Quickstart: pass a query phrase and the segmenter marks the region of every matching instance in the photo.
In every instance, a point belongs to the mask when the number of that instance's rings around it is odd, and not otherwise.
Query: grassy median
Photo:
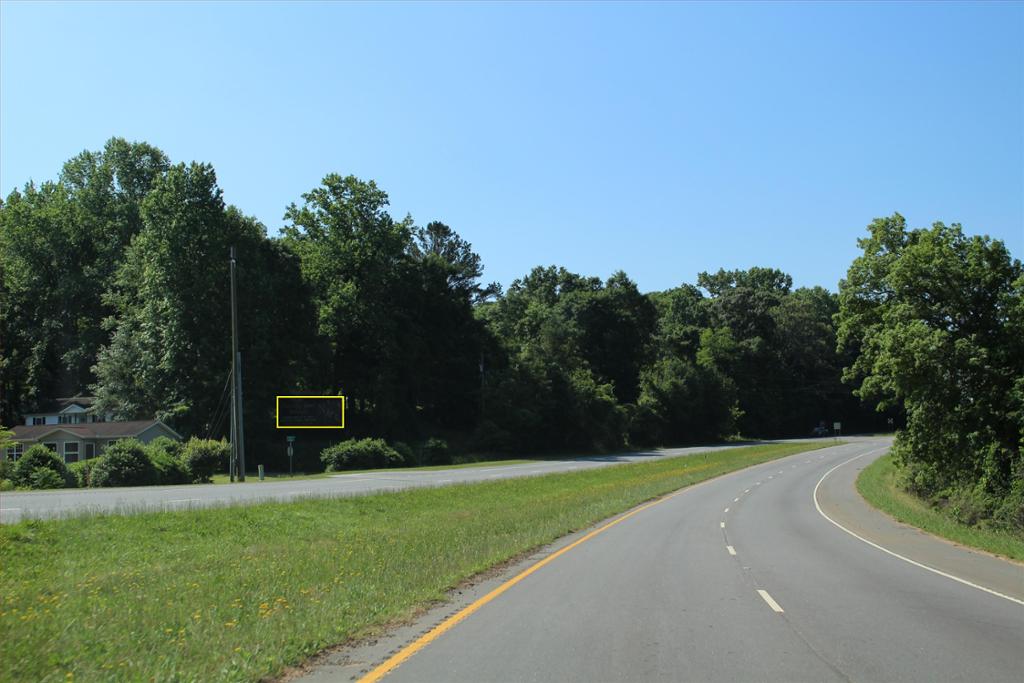
[[[345,498],[315,499],[227,508],[25,522],[0,528],[0,681],[126,680],[189,681],[252,681],[274,674],[314,653],[410,613],[417,605],[443,598],[446,590],[482,570],[667,492],[747,466],[830,445],[827,441],[761,446],[562,474]]]
[[[983,528],[962,524],[930,506],[927,502],[899,488],[895,483],[896,467],[891,456],[887,455],[878,459],[862,471],[856,482],[857,489],[868,502],[897,520],[954,542],[1020,561],[1024,561],[1024,536],[1010,532]]]
[[[291,475],[285,472],[269,472],[265,474],[266,481],[287,481],[328,478],[336,476],[353,474],[431,471],[513,465],[537,462],[537,459],[505,459],[507,460],[478,461],[455,464],[376,469],[332,471],[315,473],[308,473],[302,472]],[[212,479],[213,484],[224,484],[231,483],[228,474],[215,474]],[[258,473],[247,472],[246,479],[247,483],[259,483]]]

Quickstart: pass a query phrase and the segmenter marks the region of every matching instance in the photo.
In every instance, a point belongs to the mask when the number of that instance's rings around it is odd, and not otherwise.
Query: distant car
[[[825,427],[819,425],[812,430],[812,436],[816,437],[820,437],[829,436],[829,430]]]

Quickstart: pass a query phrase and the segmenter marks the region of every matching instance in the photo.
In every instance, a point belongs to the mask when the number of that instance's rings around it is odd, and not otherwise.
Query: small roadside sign
[[[841,423],[839,422],[834,422],[833,427],[833,428],[835,431],[839,431],[841,428]]]
[[[288,444],[295,442],[296,438],[295,436],[291,435],[290,435],[285,438]]]

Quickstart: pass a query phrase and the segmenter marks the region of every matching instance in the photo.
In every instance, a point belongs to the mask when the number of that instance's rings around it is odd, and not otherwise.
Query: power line
[[[226,407],[226,398],[231,377],[230,370],[227,375],[223,390],[214,413],[214,419],[208,424],[208,428],[206,434],[206,439],[211,439],[223,419],[223,412]]]

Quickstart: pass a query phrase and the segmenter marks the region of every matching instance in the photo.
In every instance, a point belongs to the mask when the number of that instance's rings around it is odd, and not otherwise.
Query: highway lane
[[[436,612],[405,629],[401,637],[338,653],[310,673],[309,681],[346,680],[365,671],[395,681],[1020,681],[1024,666],[1024,605],[938,575],[881,551],[838,528],[818,511],[813,495],[819,481],[837,465],[863,453],[857,466],[864,466],[888,447],[888,439],[857,439],[850,444],[794,456],[706,482],[631,515],[555,557],[545,550],[550,562],[486,601],[458,623],[438,621]],[[1009,567],[1010,589],[1024,599],[1024,568],[983,556]],[[413,637],[421,648],[394,669],[387,653],[394,649],[399,660],[410,654]],[[838,517],[842,508],[822,486],[823,505]],[[973,554],[937,540],[930,540],[962,553]]]
[[[736,447],[743,444],[723,445],[651,450],[613,455],[546,460],[514,465],[414,471],[397,469],[381,472],[342,474],[321,479],[271,480],[260,482],[250,475],[248,482],[219,485],[190,485],[135,487],[100,489],[68,489],[34,492],[0,492],[0,523],[13,523],[25,518],[51,518],[87,513],[132,513],[149,510],[172,510],[273,501],[287,501],[305,497],[325,497],[368,494],[382,491],[483,481],[513,477],[533,476],[683,455],[690,455]]]

